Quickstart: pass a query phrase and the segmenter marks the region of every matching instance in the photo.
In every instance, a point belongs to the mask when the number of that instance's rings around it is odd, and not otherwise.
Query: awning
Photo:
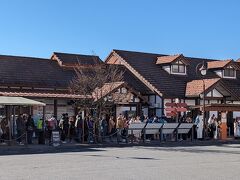
[[[0,96],[9,96],[13,97],[11,96],[18,97],[32,97],[49,98],[59,98],[76,99],[82,99],[89,98],[89,99],[93,97],[89,95],[67,94],[57,93],[49,93],[33,92],[10,92],[0,91]]]
[[[17,105],[15,106],[19,105],[38,106],[46,106],[46,104],[44,103],[29,99],[21,97],[14,97],[0,96],[0,105]]]

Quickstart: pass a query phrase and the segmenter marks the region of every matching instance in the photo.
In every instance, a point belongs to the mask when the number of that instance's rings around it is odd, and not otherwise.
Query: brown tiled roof
[[[184,98],[185,96],[187,82],[194,80],[200,79],[203,77],[196,73],[196,66],[200,63],[204,62],[217,61],[215,60],[199,58],[184,57],[186,61],[190,62],[188,67],[187,65],[187,75],[176,75],[170,74],[164,70],[161,66],[156,65],[156,58],[167,55],[148,53],[130,51],[118,50],[113,50],[112,54],[115,53],[124,60],[125,64],[123,63],[128,69],[132,69],[140,75],[157,90],[159,91],[164,98]],[[212,78],[219,78],[217,74],[212,71],[208,71],[206,77],[207,79]]]
[[[212,61],[207,63],[207,65],[208,69],[212,69],[223,68],[229,64],[229,63],[233,61],[231,60],[225,60],[223,61]]]
[[[138,92],[140,92],[142,95],[151,94],[153,93],[146,85],[133,74],[124,66],[122,65],[117,65],[122,72],[125,72],[123,73],[123,77],[122,81],[123,81],[129,86],[133,88]]]
[[[104,62],[98,57],[100,56],[90,55],[74,54],[66,53],[54,52],[52,56],[52,59],[56,60],[61,61],[61,64],[67,66],[71,66],[78,65],[87,66],[92,65],[101,64]]]
[[[93,96],[95,100],[97,100],[103,97],[104,97],[115,90],[121,87],[124,83],[125,82],[113,82],[111,83],[106,83],[100,88],[96,88],[94,92],[93,91]]]
[[[68,88],[69,83],[75,74],[74,70],[69,70],[61,68],[58,63],[49,59],[36,58],[28,57],[12,56],[0,55],[0,86],[10,86],[33,87],[56,88]]]
[[[184,57],[183,56],[182,54],[177,54],[179,55],[175,55],[163,56],[157,57],[157,61],[156,64],[166,64],[171,63],[180,58],[180,57]]]
[[[111,93],[116,91],[118,89],[122,87],[124,87],[128,89],[130,93],[124,94],[115,94],[113,98],[114,99],[115,97],[117,101],[121,99],[122,100],[132,98],[130,97],[131,93],[132,93],[139,97],[146,102],[147,102],[146,98],[141,95],[138,91],[131,86],[129,86],[126,82],[123,81],[119,82],[106,83],[100,88],[96,88],[92,95],[92,96],[95,100],[96,101],[104,97],[105,97]]]
[[[199,96],[199,94],[203,93],[203,80],[195,80],[188,82],[186,88],[186,96],[188,97],[192,97]],[[220,78],[216,78],[212,79],[204,79],[205,86],[205,90],[206,90],[212,86],[220,80]]]
[[[62,89],[68,92],[71,80],[76,76],[74,69],[66,69],[59,65],[57,61],[49,60],[51,59],[46,59],[27,57],[12,56],[0,55],[0,87],[3,86],[17,87],[44,88],[53,89],[49,93],[41,92],[38,90],[34,89],[29,92],[24,91],[11,91],[13,92],[24,93],[28,94],[34,92],[41,95],[50,97],[50,96],[54,97],[54,94],[61,94],[56,96],[60,97],[63,93],[67,94],[67,92],[62,93],[55,90],[56,89]],[[149,88],[147,87],[127,69],[122,65],[118,65],[120,69],[124,72],[123,75],[123,81],[140,93],[145,94],[150,92]],[[83,68],[84,73],[91,73],[91,68]],[[34,96],[37,94],[31,94]]]

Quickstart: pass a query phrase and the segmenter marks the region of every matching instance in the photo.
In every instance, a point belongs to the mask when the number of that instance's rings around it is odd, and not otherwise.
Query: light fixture
[[[207,72],[207,68],[206,68],[204,63],[203,63],[199,70],[201,74],[201,75],[205,76]]]

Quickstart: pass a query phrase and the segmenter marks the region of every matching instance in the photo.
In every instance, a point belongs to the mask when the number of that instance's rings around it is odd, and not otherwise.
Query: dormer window
[[[174,74],[186,74],[186,68],[185,64],[184,64],[179,60],[177,61],[175,61],[175,62],[171,64],[171,73]]]
[[[186,58],[181,54],[179,54],[177,55],[161,56],[157,58],[157,60],[156,64],[161,65],[164,70],[170,74],[182,75],[186,75],[186,66],[189,65],[187,58]]]
[[[208,66],[208,70],[213,70],[219,77],[224,78],[232,79],[236,79],[236,71],[239,71],[240,69],[239,64],[238,66],[238,62],[236,62],[231,59],[227,60],[221,61],[213,61],[207,62]]]
[[[223,70],[223,77],[226,78],[236,78],[236,70],[231,66],[228,67]]]

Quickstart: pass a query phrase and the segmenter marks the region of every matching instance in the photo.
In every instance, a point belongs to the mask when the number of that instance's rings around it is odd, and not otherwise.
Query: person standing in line
[[[23,145],[22,141],[22,137],[24,133],[25,127],[25,123],[23,118],[23,114],[19,114],[18,118],[16,119],[17,133],[17,140],[19,144],[19,145]]]
[[[210,138],[214,138],[214,131],[216,130],[215,121],[214,123],[215,119],[215,114],[213,114],[208,120],[209,135]]]
[[[66,139],[68,137],[69,127],[69,120],[68,113],[65,113],[63,124],[63,128]]]
[[[65,141],[65,136],[63,128],[64,118],[65,114],[62,114],[61,118],[58,125],[60,130],[60,139],[63,144]]]
[[[106,141],[105,140],[108,130],[108,124],[105,116],[102,116],[102,118],[100,122],[101,124],[100,123],[101,127],[101,131],[102,133],[101,132],[102,140],[102,141]]]
[[[219,128],[219,124],[216,117],[215,119],[214,117],[214,122],[213,123],[215,127],[214,132],[213,130],[214,138],[214,139],[218,139],[219,131],[220,131]]]
[[[122,132],[124,128],[124,120],[122,114],[119,114],[119,117],[118,115],[116,124],[117,132],[117,142],[119,143],[120,142],[120,138],[122,134]]]
[[[78,142],[82,142],[82,138],[83,128],[83,121],[82,116],[79,112],[78,115],[77,114],[75,124],[76,134],[76,138]]]
[[[197,125],[197,139],[202,139],[203,137],[203,120],[201,112],[200,112],[196,118],[195,122]]]
[[[87,117],[86,121],[87,120],[88,135],[88,143],[94,143],[94,122],[91,116]]]
[[[72,144],[72,140],[74,136],[75,126],[74,118],[71,116],[69,119],[68,135],[68,136],[70,144],[71,142]]]
[[[27,142],[28,144],[32,144],[32,140],[33,134],[35,127],[33,118],[32,118],[30,114],[27,119],[26,125],[27,137]]]
[[[38,144],[45,144],[44,132],[43,127],[43,118],[39,118],[37,121],[37,125],[38,137]]]
[[[49,120],[48,118],[47,124],[48,138],[49,145],[53,144],[52,143],[52,132],[56,129],[57,123],[57,121],[55,117],[53,115]]]
[[[112,137],[115,132],[115,124],[116,124],[114,120],[114,118],[112,115],[109,120],[109,127],[108,125],[109,129],[108,127],[109,131],[108,130],[109,134],[109,136],[111,143],[113,141],[112,138]]]

